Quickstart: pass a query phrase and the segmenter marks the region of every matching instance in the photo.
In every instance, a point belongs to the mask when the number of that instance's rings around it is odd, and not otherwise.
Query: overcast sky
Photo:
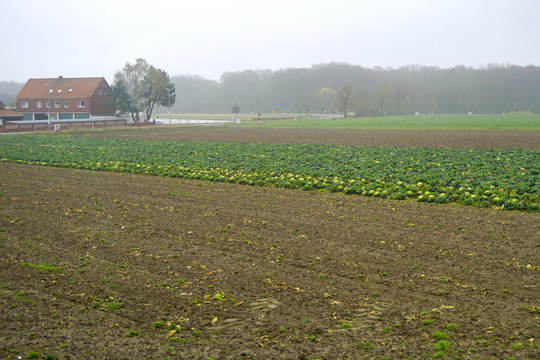
[[[242,70],[296,68],[331,62],[343,62],[366,67],[397,67],[414,64],[434,66],[445,68],[461,65],[479,67],[488,64],[540,65],[540,0],[225,0],[1,0],[0,32],[2,40],[0,62],[0,80],[24,82],[29,78],[52,77],[85,77],[104,76],[111,84],[115,72],[121,70],[126,62],[133,63],[140,57],[171,75],[194,74],[217,81],[224,72]]]

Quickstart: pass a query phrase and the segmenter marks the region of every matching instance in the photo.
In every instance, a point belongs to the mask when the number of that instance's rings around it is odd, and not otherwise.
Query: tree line
[[[369,68],[343,63],[318,64],[308,68],[290,68],[273,71],[269,70],[250,70],[223,73],[219,81],[209,80],[197,75],[183,75],[170,77],[176,89],[177,101],[170,110],[177,113],[229,112],[235,104],[245,113],[289,112],[300,113],[342,113],[346,110],[355,116],[373,116],[421,113],[451,114],[468,113],[502,113],[512,111],[528,111],[540,113],[540,66],[489,65],[479,68],[461,66],[445,69],[435,67],[414,65],[397,68]],[[166,111],[169,109],[161,107],[158,111]]]
[[[219,81],[210,80],[197,75],[180,75],[171,77],[164,71],[148,64],[144,59],[139,59],[133,64],[126,63],[123,69],[117,72],[111,86],[118,115],[130,114],[135,122],[151,118],[152,114],[170,111],[174,113],[230,113],[233,106],[239,106],[241,112],[259,114],[273,111],[287,113],[347,113],[357,116],[373,116],[424,113],[449,114],[470,113],[503,113],[513,111],[526,111],[540,113],[540,67],[492,64],[477,68],[461,66],[445,69],[437,67],[414,65],[397,68],[370,68],[344,63],[332,63],[315,65],[309,68],[289,68],[277,70],[249,70],[223,73]],[[8,105],[14,103],[16,94],[24,84],[10,82],[0,82],[0,100]]]

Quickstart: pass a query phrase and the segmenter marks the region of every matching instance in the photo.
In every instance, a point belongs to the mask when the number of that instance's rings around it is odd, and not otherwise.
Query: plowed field
[[[404,359],[439,358],[462,359],[540,359],[540,214],[525,213],[272,188],[190,180],[0,163],[0,358],[99,359]],[[367,145],[482,147],[539,149],[539,132],[402,132],[322,131],[204,127],[178,127],[127,131],[82,133],[78,135],[171,140],[290,142]]]
[[[456,130],[452,131],[442,130],[359,130],[352,129],[346,130],[322,129],[267,128],[207,126],[176,126],[164,127],[144,128],[133,130],[121,130],[114,132],[92,133],[87,136],[126,139],[139,139],[205,141],[291,143],[341,145],[376,146],[397,146],[467,148],[487,148],[506,149],[519,148],[535,150],[540,150],[540,131],[474,131]]]

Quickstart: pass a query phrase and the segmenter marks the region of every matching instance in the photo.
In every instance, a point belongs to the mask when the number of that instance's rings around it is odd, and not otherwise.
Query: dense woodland
[[[347,111],[357,116],[393,115],[418,113],[439,113],[444,114],[467,113],[502,113],[512,111],[529,111],[540,114],[540,66],[489,65],[479,68],[460,66],[447,69],[424,66],[407,66],[395,69],[370,68],[342,63],[328,63],[305,68],[292,68],[277,70],[249,70],[223,73],[219,81],[209,80],[197,75],[172,76],[170,80],[176,86],[176,101],[170,111],[174,113],[229,113],[233,105],[238,105],[242,113],[292,112],[297,113],[339,113],[344,110],[336,100],[339,90],[348,85],[351,90]],[[10,94],[4,88],[5,82],[0,84],[0,100],[8,98]],[[167,112],[169,108],[161,107],[156,112]],[[11,93],[13,100],[16,93]]]
[[[239,105],[241,112],[265,113],[271,111],[305,113],[333,113],[343,111],[335,101],[337,93],[345,84],[351,84],[352,94],[348,107],[356,116],[411,114],[416,112],[425,113],[502,113],[512,111],[531,111],[540,114],[540,66],[513,66],[491,65],[479,69],[461,66],[448,69],[420,66],[409,66],[396,69],[368,68],[341,63],[317,65],[305,69],[293,68],[274,71],[266,70],[251,70],[224,73],[219,82],[208,80],[198,76],[177,76],[170,79],[176,85],[177,101],[171,111],[186,113],[230,111],[232,105]]]

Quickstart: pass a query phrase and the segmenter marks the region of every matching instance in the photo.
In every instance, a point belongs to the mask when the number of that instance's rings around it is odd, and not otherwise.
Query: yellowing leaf
[[[415,315],[408,315],[404,317],[406,318],[404,319],[407,319],[407,322],[409,322],[417,318],[416,317]]]

